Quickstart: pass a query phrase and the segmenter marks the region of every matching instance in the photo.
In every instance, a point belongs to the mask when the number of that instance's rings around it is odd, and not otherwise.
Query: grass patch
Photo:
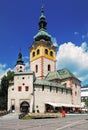
[[[36,114],[38,113],[34,113],[26,115],[21,119],[27,119],[25,120],[34,119],[40,119],[53,118],[60,118],[61,116],[61,114],[51,113],[53,114],[49,113],[45,114],[40,113]]]

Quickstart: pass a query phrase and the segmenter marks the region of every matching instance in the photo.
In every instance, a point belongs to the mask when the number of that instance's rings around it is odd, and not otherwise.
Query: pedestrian
[[[64,111],[62,108],[62,117],[65,117],[66,115],[65,109]]]

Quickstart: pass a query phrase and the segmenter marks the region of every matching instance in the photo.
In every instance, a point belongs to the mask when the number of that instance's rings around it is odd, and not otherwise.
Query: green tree
[[[9,70],[7,73],[7,77],[8,81],[13,81],[14,76],[14,72]]]
[[[9,82],[7,78],[7,76],[3,76],[3,78],[1,80],[1,87],[2,95],[5,96],[7,95],[8,88],[9,84]]]
[[[0,100],[0,108],[2,109],[6,109],[7,107],[7,98],[8,94],[7,96],[8,92],[9,82],[12,81],[13,81],[14,76],[14,72],[13,71],[9,71],[8,70],[7,75],[8,76],[4,75],[1,80],[1,84],[0,97],[1,95]]]

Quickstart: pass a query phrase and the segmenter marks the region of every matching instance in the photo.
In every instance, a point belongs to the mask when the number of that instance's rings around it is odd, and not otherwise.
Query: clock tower
[[[48,33],[46,28],[47,24],[45,15],[44,14],[44,9],[42,6],[41,13],[41,14],[38,25],[39,27],[38,33],[34,36],[34,41],[31,46],[30,49],[30,70],[35,72],[36,77],[40,79],[44,79],[45,77],[48,73],[48,72],[53,71],[57,70],[56,69],[56,46],[52,43],[51,39],[51,35],[49,34]]]

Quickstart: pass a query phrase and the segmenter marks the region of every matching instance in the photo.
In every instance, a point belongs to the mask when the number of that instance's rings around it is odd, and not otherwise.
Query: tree
[[[7,96],[8,92],[9,82],[12,81],[13,81],[14,76],[14,72],[12,71],[8,71],[7,73],[7,77],[5,74],[2,78],[1,81],[1,85],[0,96],[1,94],[0,101],[0,108],[3,109],[1,108],[6,109],[7,107],[7,98],[8,94]]]
[[[85,107],[88,108],[88,97],[85,102]]]
[[[8,78],[7,80],[7,76],[3,76],[3,78],[1,80],[1,89],[3,96],[6,96],[7,94],[9,83]]]
[[[8,81],[13,81],[14,76],[14,72],[9,70],[7,73],[7,77]]]

